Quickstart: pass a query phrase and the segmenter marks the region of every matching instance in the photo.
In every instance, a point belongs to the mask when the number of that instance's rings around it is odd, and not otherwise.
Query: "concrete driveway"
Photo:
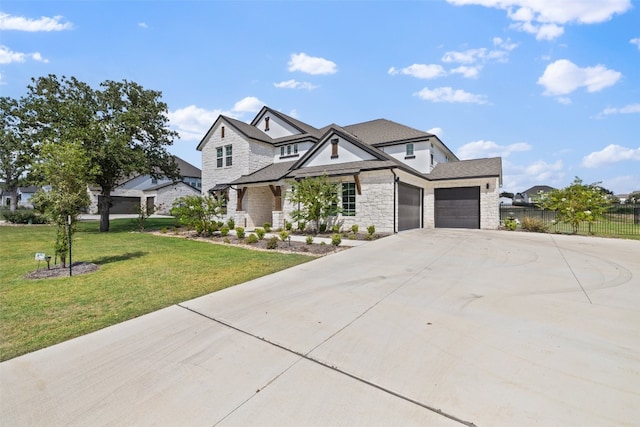
[[[181,304],[0,364],[0,425],[5,426],[63,425],[94,426],[108,425],[271,426],[638,426],[640,415],[640,241],[491,231],[417,230],[392,236]]]

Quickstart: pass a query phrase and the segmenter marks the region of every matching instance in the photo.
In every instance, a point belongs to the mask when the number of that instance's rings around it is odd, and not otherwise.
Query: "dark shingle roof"
[[[229,184],[241,184],[256,183],[272,181],[277,181],[284,177],[288,173],[290,168],[296,161],[292,162],[280,162],[271,164],[248,175],[244,175],[233,181]]]
[[[538,185],[530,188],[521,193],[523,194],[525,193],[531,196],[536,195],[540,192],[550,192],[554,190],[555,190],[555,188],[545,185]]]
[[[178,169],[181,177],[194,177],[201,178],[201,170],[191,164],[180,158],[176,156],[173,156],[178,166]]]
[[[362,161],[345,163],[328,165],[324,165],[302,168],[291,171],[287,176],[289,178],[301,178],[319,176],[326,174],[329,176],[340,176],[357,174],[362,171],[371,170],[393,168],[399,166],[391,161],[371,160],[369,161]]]
[[[370,121],[346,126],[342,127],[348,132],[354,135],[364,142],[371,145],[382,144],[390,142],[419,138],[426,138],[434,136],[433,134],[415,129],[386,119],[377,119]]]
[[[430,180],[434,180],[457,179],[492,176],[502,176],[502,166],[500,156],[493,158],[488,158],[468,160],[444,163],[439,163],[427,177]]]

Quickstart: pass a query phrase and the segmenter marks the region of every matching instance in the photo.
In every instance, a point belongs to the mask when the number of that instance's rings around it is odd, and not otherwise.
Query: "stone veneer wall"
[[[450,188],[480,186],[480,229],[497,229],[500,223],[499,216],[499,177],[486,177],[484,178],[477,178],[453,180],[431,182],[425,194],[425,205],[426,215],[425,228],[435,228],[435,216],[434,205],[435,201],[434,188]],[[485,188],[487,183],[489,183],[489,189]]]
[[[155,197],[156,214],[168,215],[174,201],[180,197],[189,196],[200,196],[200,191],[184,183],[179,183],[173,185],[164,187],[152,192],[146,192],[141,201],[142,206],[146,207],[146,197]]]

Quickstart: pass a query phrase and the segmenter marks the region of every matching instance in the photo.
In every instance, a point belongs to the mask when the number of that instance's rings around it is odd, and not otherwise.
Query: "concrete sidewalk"
[[[568,426],[632,426],[640,419],[640,242],[622,240],[507,232],[452,230],[415,230],[382,239],[144,316],[16,359],[0,364],[0,425],[5,426],[59,425],[330,426]]]

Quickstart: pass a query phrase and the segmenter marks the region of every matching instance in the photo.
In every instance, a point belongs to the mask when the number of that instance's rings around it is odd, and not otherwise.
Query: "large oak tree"
[[[24,122],[28,127],[32,144],[36,147],[43,143],[79,142],[82,146],[92,171],[91,181],[100,188],[99,208],[101,216],[100,231],[109,231],[109,214],[112,191],[125,179],[135,174],[148,174],[155,178],[166,177],[178,181],[180,176],[174,158],[167,151],[177,133],[168,128],[167,105],[161,101],[161,92],[145,89],[137,83],[124,80],[119,82],[109,80],[102,82],[97,90],[73,77],[69,78],[51,75],[33,80],[26,97]]]

